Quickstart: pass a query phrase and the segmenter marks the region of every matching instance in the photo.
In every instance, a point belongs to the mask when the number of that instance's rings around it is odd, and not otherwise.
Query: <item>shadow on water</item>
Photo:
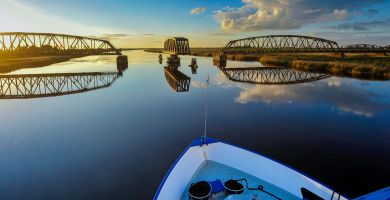
[[[275,67],[251,67],[247,68],[224,68],[220,70],[227,76],[229,80],[234,81],[247,83],[260,84],[293,84],[314,81],[330,77],[329,75],[310,72],[304,72],[289,68]]]
[[[190,85],[191,81],[191,78],[182,72],[178,70],[179,66],[181,65],[180,62],[180,58],[177,56],[172,56],[171,54],[171,56],[167,58],[167,66],[164,67],[164,72],[166,80],[169,85],[174,91],[179,92],[188,92],[189,90]],[[191,63],[189,66],[191,69],[191,73],[193,74],[197,74],[198,65],[197,64],[196,58],[192,58]],[[162,64],[162,56],[160,53],[159,59],[158,63]]]
[[[117,63],[117,72],[91,72],[69,73],[20,74],[12,74],[0,75],[0,99],[23,99],[38,98],[59,96],[86,92],[103,88],[110,87],[118,78],[122,76],[124,71],[128,68],[128,64],[123,64]]]
[[[331,76],[326,74],[314,72],[307,72],[285,67],[230,67],[226,68],[226,63],[222,63],[213,61],[214,66],[218,67],[229,80],[236,82],[249,83],[253,84],[276,85],[284,85],[301,83],[315,81],[331,77]]]
[[[191,78],[186,75],[178,70],[177,69],[173,69],[168,66],[164,67],[164,69],[165,77],[167,81],[167,82],[172,89],[177,92],[185,92],[189,91],[190,84]]]
[[[223,67],[218,67],[223,74],[231,81],[237,82],[254,84],[273,85],[285,85],[309,82],[315,81],[331,77],[330,75],[320,73],[299,71],[295,69],[282,67],[231,67],[227,68]],[[189,91],[189,89],[191,78],[182,72],[178,70],[180,63],[180,57],[168,57],[167,63],[168,65],[164,67],[164,71],[167,82],[172,89],[177,92],[185,92]],[[192,58],[190,66],[192,74],[197,74],[198,66],[196,62],[196,58]],[[161,55],[159,58],[160,65],[162,62]]]

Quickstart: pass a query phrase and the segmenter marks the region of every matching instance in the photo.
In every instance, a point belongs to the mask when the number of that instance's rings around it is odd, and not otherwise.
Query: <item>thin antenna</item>
[[[209,80],[209,76],[208,74],[206,81],[206,88],[205,103],[205,114],[204,129],[204,134],[202,138],[202,143],[205,143],[206,142],[207,132],[207,122],[208,106],[208,90]]]

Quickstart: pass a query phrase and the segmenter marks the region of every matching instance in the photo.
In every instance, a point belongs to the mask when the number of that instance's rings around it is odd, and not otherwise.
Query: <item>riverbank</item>
[[[382,53],[370,53],[366,54],[360,53],[346,53],[344,58],[338,55],[330,53],[319,53],[315,54],[307,53],[301,53],[299,54],[278,54],[256,55],[239,54],[231,55],[227,55],[227,60],[242,61],[260,61],[263,65],[272,66],[279,66],[290,67],[298,70],[323,73],[339,76],[343,76],[366,79],[390,80],[390,56],[387,56]],[[196,56],[211,57],[214,53],[219,52],[222,48],[191,48],[191,55]],[[144,49],[145,51],[150,52],[162,53],[162,49],[157,48],[153,49]]]
[[[37,57],[17,58],[0,58],[0,73],[8,73],[19,69],[28,68],[33,68],[46,66],[51,65],[56,63],[65,62],[73,58],[81,57],[79,56],[35,56]]]
[[[347,54],[341,58],[337,55],[331,54],[286,54],[284,55],[268,55],[262,56],[258,59],[262,64],[272,66],[282,66],[291,67],[298,70],[323,73],[339,76],[344,76],[365,79],[390,80],[390,57],[386,56],[383,54]]]

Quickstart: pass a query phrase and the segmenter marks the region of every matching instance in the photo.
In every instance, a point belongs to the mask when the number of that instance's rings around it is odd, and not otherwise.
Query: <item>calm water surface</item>
[[[191,141],[201,135],[203,128],[204,82],[208,73],[211,80],[209,91],[209,135],[256,151],[280,161],[297,169],[349,196],[354,197],[390,185],[390,82],[370,81],[333,77],[311,82],[289,85],[257,85],[230,81],[223,73],[213,66],[211,58],[198,58],[199,69],[197,74],[192,74],[189,65],[191,57],[183,56],[180,71],[191,77],[191,84],[188,92],[176,93],[168,84],[164,75],[163,64],[158,63],[156,54],[139,51],[125,52],[129,57],[129,68],[108,87],[82,93],[54,97],[27,99],[0,99],[0,199],[151,199],[165,174],[178,156]],[[18,70],[11,74],[94,72],[116,72],[115,56],[91,56],[40,68]],[[235,66],[253,65],[258,67],[260,63],[229,62]]]

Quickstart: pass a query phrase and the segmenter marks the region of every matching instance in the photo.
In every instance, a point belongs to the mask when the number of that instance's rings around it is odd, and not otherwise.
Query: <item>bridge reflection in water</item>
[[[164,69],[165,77],[169,85],[174,91],[179,92],[185,92],[189,91],[190,84],[191,78],[186,75],[178,70],[170,67],[168,66],[169,67],[164,67]]]
[[[0,99],[24,99],[57,96],[80,93],[111,86],[116,79],[121,76],[121,72],[87,72],[83,73],[62,73],[40,74],[22,74],[4,75],[0,75]]]
[[[291,68],[273,67],[251,67],[247,68],[225,68],[220,70],[226,75],[229,80],[240,82],[258,84],[293,84],[314,81],[330,77],[329,75],[317,73],[300,71]]]

